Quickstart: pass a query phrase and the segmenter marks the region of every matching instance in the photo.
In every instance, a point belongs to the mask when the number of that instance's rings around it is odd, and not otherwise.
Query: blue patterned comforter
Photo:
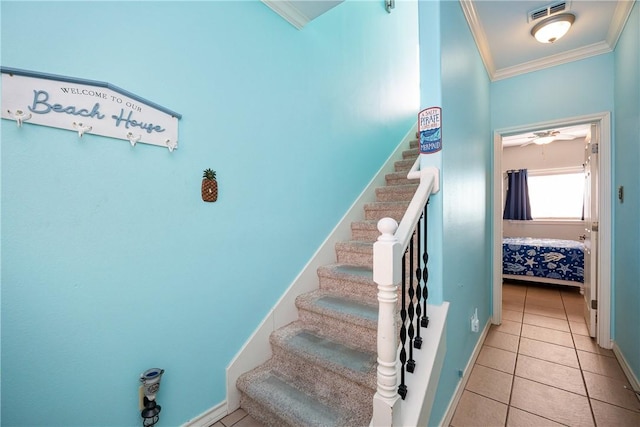
[[[537,277],[555,279],[583,283],[584,279],[584,262],[583,243],[570,240],[524,238],[503,238],[503,274],[528,276],[526,278]]]

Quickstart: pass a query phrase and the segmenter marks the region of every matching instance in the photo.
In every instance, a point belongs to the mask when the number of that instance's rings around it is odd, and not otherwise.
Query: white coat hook
[[[127,133],[126,137],[129,141],[132,147],[135,147],[136,143],[141,139],[141,135],[134,135],[130,132],[128,133]]]
[[[395,0],[385,0],[385,8],[387,12],[387,13],[391,13],[391,10],[395,8]]]
[[[13,118],[16,122],[18,127],[22,126],[23,122],[29,120],[32,116],[32,114],[30,113],[25,114],[24,111],[17,109],[14,114],[10,110],[6,110]]]
[[[81,122],[73,122],[73,126],[77,131],[80,138],[82,138],[85,132],[88,132],[92,130],[92,126],[86,126]]]
[[[172,141],[168,139],[166,140],[166,144],[170,152],[172,152],[176,149],[178,145],[177,142]]]

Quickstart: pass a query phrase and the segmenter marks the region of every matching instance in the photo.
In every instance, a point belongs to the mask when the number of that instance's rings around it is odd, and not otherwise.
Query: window
[[[583,171],[568,170],[560,173],[556,171],[530,171],[528,182],[531,211],[533,219],[545,219],[549,218],[570,219],[581,219],[583,214],[583,208],[585,177]]]

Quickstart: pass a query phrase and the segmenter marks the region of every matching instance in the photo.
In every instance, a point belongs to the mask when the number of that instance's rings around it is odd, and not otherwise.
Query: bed
[[[577,286],[582,287],[584,280],[584,258],[583,243],[577,241],[567,240],[531,238],[505,238],[503,240],[503,279],[522,280],[560,285]]]

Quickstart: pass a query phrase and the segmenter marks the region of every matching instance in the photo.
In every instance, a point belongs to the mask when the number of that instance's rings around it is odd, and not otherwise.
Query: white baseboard
[[[227,403],[224,401],[183,424],[182,427],[208,427],[212,425],[216,422],[228,415]]]
[[[296,320],[298,316],[295,302],[296,296],[318,289],[318,280],[317,271],[319,267],[336,262],[335,244],[339,242],[351,240],[351,222],[362,220],[365,204],[374,201],[376,196],[375,192],[376,188],[386,185],[385,175],[394,171],[395,161],[402,159],[402,152],[409,149],[409,142],[415,139],[417,123],[407,133],[396,149],[326,239],[280,299],[229,364],[226,371],[227,383],[227,409],[232,412],[240,407],[240,393],[236,387],[236,382],[240,375],[264,363],[271,357],[272,353],[269,341],[269,335],[274,331]]]
[[[462,377],[447,408],[442,420],[439,424],[439,426],[449,426],[451,422],[460,399],[468,381],[470,374],[480,352],[486,338],[488,332],[491,326],[491,316],[487,321],[487,322],[466,366]]]
[[[615,341],[614,341],[612,349],[626,376],[630,384],[635,391],[640,391],[640,382],[630,367],[626,359]]]

